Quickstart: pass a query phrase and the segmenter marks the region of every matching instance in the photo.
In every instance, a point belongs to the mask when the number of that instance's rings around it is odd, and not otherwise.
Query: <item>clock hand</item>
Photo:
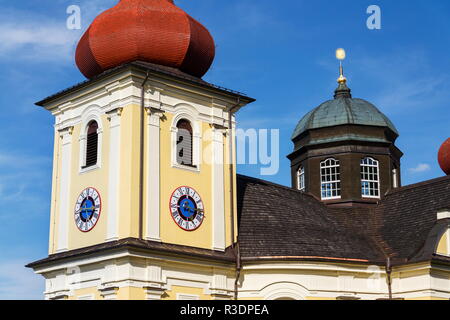
[[[185,203],[183,207],[185,209],[187,209],[191,211],[198,212],[202,213],[204,210],[200,209],[196,209],[191,207]]]

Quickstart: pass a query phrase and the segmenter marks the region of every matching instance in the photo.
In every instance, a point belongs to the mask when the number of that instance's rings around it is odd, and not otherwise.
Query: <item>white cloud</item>
[[[418,165],[414,168],[410,168],[409,171],[412,173],[421,173],[432,170],[429,164],[428,164],[423,163]]]
[[[25,268],[26,261],[16,261],[0,262],[0,300],[43,300],[44,284],[44,279],[42,276],[34,274],[32,270]]]
[[[66,22],[69,16],[66,12],[66,6],[60,6],[61,13],[57,18],[53,18],[49,15],[42,15],[29,11],[4,8],[0,14],[0,57],[4,60],[11,58],[15,61],[22,60],[37,62],[47,62],[67,64],[73,62],[75,49],[79,39],[95,17],[101,12],[111,7],[118,2],[114,0],[95,0],[89,1],[87,0],[80,4],[81,10],[81,14],[82,30],[68,30]]]
[[[31,60],[35,62],[52,61],[65,63],[72,58],[75,44],[80,35],[80,31],[67,30],[64,20],[59,21],[28,12],[15,10],[0,14],[0,57],[4,60],[10,58],[16,60]]]
[[[449,76],[444,72],[437,72],[431,68],[430,60],[427,54],[418,50],[406,50],[399,52],[392,52],[387,54],[382,57],[377,57],[367,54],[355,63],[358,67],[360,72],[364,72],[371,75],[371,77],[376,78],[381,85],[381,89],[373,98],[378,105],[391,113],[401,113],[412,108],[428,108],[432,105],[438,104],[447,101],[450,96]]]

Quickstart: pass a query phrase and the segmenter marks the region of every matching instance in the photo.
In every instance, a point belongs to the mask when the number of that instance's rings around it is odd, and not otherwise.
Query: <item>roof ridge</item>
[[[252,180],[256,182],[260,182],[263,183],[289,191],[296,193],[300,195],[308,196],[316,200],[318,200],[315,196],[309,193],[303,192],[294,188],[283,185],[266,180],[261,179],[240,174],[236,174],[238,178],[242,178],[248,180]],[[321,203],[323,202],[318,201]]]
[[[433,179],[427,180],[413,184],[408,185],[404,186],[394,189],[389,190],[386,194],[385,196],[390,196],[388,195],[394,194],[413,189],[423,186],[431,185],[437,183],[448,180],[450,180],[450,176],[444,176],[442,177],[435,178]]]

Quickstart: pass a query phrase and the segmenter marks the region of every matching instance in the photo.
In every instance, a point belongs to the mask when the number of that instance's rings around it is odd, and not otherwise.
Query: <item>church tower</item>
[[[240,93],[215,86],[201,79],[213,62],[215,51],[214,41],[207,29],[179,8],[170,0],[121,0],[117,5],[99,15],[80,40],[76,53],[76,64],[88,80],[36,103],[55,115],[54,159],[49,248],[49,257],[28,265],[47,279],[45,297],[49,299],[136,299],[229,298],[233,296],[234,259],[233,248],[237,237],[236,184],[234,142],[234,113],[254,100]]]
[[[337,56],[341,61],[338,86],[334,94],[334,99],[325,102],[311,111],[300,120],[293,134],[294,151],[288,157],[291,162],[292,187],[314,195],[328,205],[347,206],[356,206],[376,204],[387,191],[401,186],[400,171],[400,160],[403,154],[396,146],[395,142],[399,135],[393,123],[371,103],[362,99],[353,98],[343,71],[342,62],[345,57],[344,49],[338,49]]]

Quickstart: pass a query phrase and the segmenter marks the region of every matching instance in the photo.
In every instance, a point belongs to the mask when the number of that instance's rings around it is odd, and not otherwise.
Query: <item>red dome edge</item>
[[[450,175],[450,138],[444,142],[439,151],[438,156],[439,165],[446,175]]]

